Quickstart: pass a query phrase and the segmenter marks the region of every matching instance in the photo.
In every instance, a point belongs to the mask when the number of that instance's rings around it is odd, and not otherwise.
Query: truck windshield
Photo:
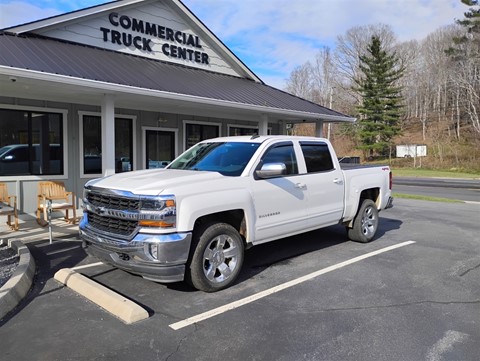
[[[229,142],[213,142],[209,143],[200,143],[191,148],[171,163],[167,168],[170,169],[177,169],[201,171],[214,171],[226,176],[239,176],[243,171],[248,162],[259,146],[259,143]]]

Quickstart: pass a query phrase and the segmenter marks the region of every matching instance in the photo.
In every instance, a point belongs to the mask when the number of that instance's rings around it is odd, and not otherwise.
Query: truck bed
[[[368,164],[364,165],[351,163],[340,163],[340,166],[342,170],[360,169],[365,168],[385,167],[388,165],[378,164]]]

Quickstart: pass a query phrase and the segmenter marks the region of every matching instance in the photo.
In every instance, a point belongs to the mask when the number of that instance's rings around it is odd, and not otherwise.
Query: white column
[[[324,122],[321,120],[317,120],[316,123],[316,137],[323,137],[323,126]]]
[[[101,120],[102,142],[102,169],[104,176],[115,174],[115,112],[114,97],[113,95],[105,94],[102,100],[101,111]]]
[[[259,122],[259,135],[268,135],[268,116],[264,114],[262,114],[261,119]]]

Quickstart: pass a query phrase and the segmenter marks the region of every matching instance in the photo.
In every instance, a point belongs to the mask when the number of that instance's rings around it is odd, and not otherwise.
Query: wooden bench
[[[66,191],[64,183],[60,181],[44,181],[38,183],[37,216],[37,222],[42,226],[46,226],[48,223],[48,214],[49,201],[51,201],[51,211],[65,211],[65,220],[70,223],[75,224],[76,222],[76,215],[75,196],[73,192]],[[69,210],[72,210],[73,217],[69,219]],[[41,213],[43,213],[43,219],[41,219]]]
[[[8,195],[8,188],[6,183],[0,183],[0,215],[2,216],[7,215],[7,225],[13,230],[18,230],[19,227],[18,222],[17,199],[17,197],[13,195]],[[14,218],[14,224],[12,224],[12,215]]]

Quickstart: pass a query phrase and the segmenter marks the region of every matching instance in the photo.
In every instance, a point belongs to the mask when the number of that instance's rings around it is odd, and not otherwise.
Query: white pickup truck
[[[232,284],[241,270],[245,248],[335,224],[345,224],[350,240],[365,242],[372,240],[378,228],[378,211],[392,206],[390,168],[386,166],[341,168],[330,142],[323,138],[282,136],[222,137],[203,141],[183,153],[165,168],[128,172],[90,181],[85,186],[83,201],[84,215],[80,225],[80,234],[87,253],[119,268],[158,282],[174,282],[186,280],[196,288],[208,292],[220,290]]]

